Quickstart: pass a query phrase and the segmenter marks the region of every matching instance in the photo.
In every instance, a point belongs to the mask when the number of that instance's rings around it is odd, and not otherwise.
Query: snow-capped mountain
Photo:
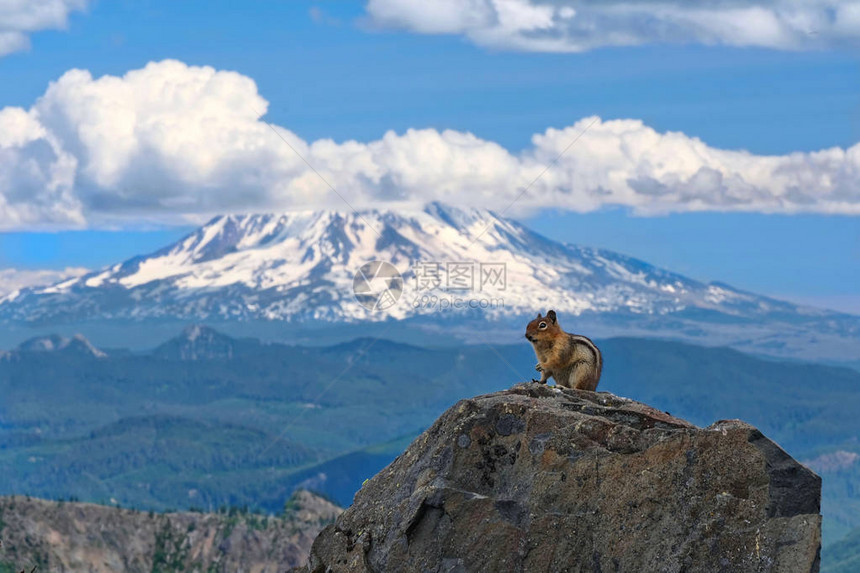
[[[98,320],[275,321],[290,323],[353,323],[413,319],[427,323],[450,323],[464,318],[496,321],[529,315],[554,307],[560,314],[625,325],[619,332],[664,334],[672,330],[717,332],[728,324],[743,326],[747,336],[770,336],[787,324],[821,335],[856,338],[860,319],[828,311],[800,307],[714,283],[702,283],[613,252],[554,242],[518,223],[485,210],[465,209],[433,203],[413,211],[369,210],[356,213],[321,212],[221,216],[160,251],[45,287],[22,289],[0,299],[0,320],[37,324]],[[391,280],[356,273],[366,263],[375,260],[389,262],[403,277],[402,295],[383,309],[365,307],[353,290],[387,289]]]

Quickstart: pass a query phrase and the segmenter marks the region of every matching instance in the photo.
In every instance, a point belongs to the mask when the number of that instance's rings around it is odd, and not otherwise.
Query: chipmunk
[[[549,310],[545,318],[540,314],[527,325],[525,336],[533,345],[538,362],[534,369],[541,373],[541,380],[533,379],[533,382],[545,384],[551,376],[557,385],[574,389],[594,391],[598,384],[602,369],[602,354],[594,343],[586,337],[564,332],[558,323],[555,311]]]

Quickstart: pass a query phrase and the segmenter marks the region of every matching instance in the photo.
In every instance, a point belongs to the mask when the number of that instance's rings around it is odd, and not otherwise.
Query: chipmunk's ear
[[[542,314],[539,312],[537,316],[537,320],[538,319],[542,318]]]
[[[553,323],[557,323],[557,319],[556,312],[553,310],[549,310],[546,315],[549,320]]]

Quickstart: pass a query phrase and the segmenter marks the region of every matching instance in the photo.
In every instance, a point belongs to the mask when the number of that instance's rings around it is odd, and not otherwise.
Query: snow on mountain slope
[[[0,298],[17,290],[32,286],[36,286],[56,283],[74,277],[82,276],[90,271],[85,268],[72,267],[64,269],[45,269],[35,270],[10,268],[0,269]]]
[[[704,323],[773,321],[815,324],[814,330],[857,337],[859,319],[838,313],[802,307],[736,290],[723,284],[705,284],[616,253],[556,243],[515,222],[485,210],[464,209],[433,203],[414,211],[369,210],[358,213],[316,212],[219,216],[181,240],[157,252],[46,287],[21,289],[0,299],[0,320],[37,324],[91,320],[261,320],[291,322],[349,323],[418,317],[432,321],[449,321],[464,317],[490,320],[529,315],[551,307],[564,314],[610,316],[625,320],[681,317]],[[355,271],[372,259],[390,262],[404,275],[404,292],[398,303],[385,311],[365,309],[352,294]],[[420,290],[414,269],[429,263],[468,263],[479,276],[481,265],[505,265],[505,286],[475,283],[474,290]],[[423,303],[442,299],[468,301],[462,308],[441,308]],[[477,299],[479,309],[468,305]]]

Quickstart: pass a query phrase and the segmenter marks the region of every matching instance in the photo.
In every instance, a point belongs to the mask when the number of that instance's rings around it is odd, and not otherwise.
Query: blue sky
[[[32,107],[49,85],[73,67],[88,70],[95,79],[106,74],[120,76],[169,57],[193,66],[235,71],[255,81],[258,93],[269,102],[265,121],[288,129],[307,143],[327,138],[367,143],[380,140],[390,129],[401,135],[409,128],[464,131],[518,154],[535,150],[532,135],[571,126],[584,118],[635,119],[659,133],[678,132],[719,150],[746,150],[757,157],[849,147],[860,142],[860,67],[856,51],[835,45],[800,51],[767,47],[680,45],[607,46],[579,53],[535,53],[487,43],[472,33],[430,34],[403,20],[397,26],[371,20],[364,2],[248,2],[239,11],[230,2],[150,1],[93,2],[86,11],[71,13],[67,29],[30,33],[31,48],[0,57],[0,106]],[[551,197],[539,205],[539,215],[516,214],[551,238],[614,249],[701,279],[720,280],[758,292],[860,312],[860,226],[857,215],[738,213],[710,207],[707,212],[642,213],[634,204],[598,206],[584,214],[568,203],[553,210]],[[150,214],[139,219],[126,209],[120,219],[85,218],[87,230],[66,231],[67,225],[20,224],[0,236],[0,267],[45,268],[103,265],[154,249],[188,231],[189,224]]]

